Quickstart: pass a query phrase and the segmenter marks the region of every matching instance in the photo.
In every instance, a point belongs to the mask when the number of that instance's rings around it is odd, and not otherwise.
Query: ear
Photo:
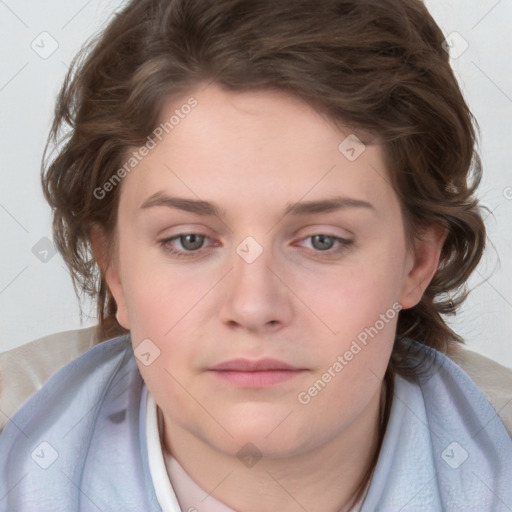
[[[400,299],[400,303],[404,309],[412,308],[419,303],[425,291],[439,267],[439,261],[441,252],[448,233],[446,228],[436,225],[432,225],[423,232],[420,237],[414,239],[414,248],[410,251],[407,271],[407,275],[403,283],[401,295]]]
[[[129,331],[130,327],[124,292],[120,275],[119,270],[118,258],[116,254],[110,254],[107,238],[103,230],[100,226],[95,225],[91,228],[90,239],[92,252],[94,258],[101,270],[101,275],[116,303],[117,309],[116,314],[116,318],[120,325]]]

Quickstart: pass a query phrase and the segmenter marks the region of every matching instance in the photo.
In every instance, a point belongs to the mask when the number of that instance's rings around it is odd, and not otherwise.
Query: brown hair
[[[214,81],[232,91],[260,88],[278,89],[300,97],[333,119],[362,132],[373,134],[383,143],[390,180],[401,202],[408,240],[421,235],[422,228],[436,223],[448,229],[439,268],[418,306],[400,312],[395,346],[390,368],[403,374],[408,373],[399,365],[400,341],[408,337],[445,352],[451,343],[464,341],[446,325],[442,315],[452,315],[467,296],[465,283],[481,258],[485,243],[485,229],[474,193],[481,177],[481,162],[476,151],[475,122],[462,95],[442,45],[444,36],[420,0],[132,0],[75,58],[58,97],[55,116],[43,159],[43,190],[54,211],[54,240],[70,269],[75,289],[89,294],[97,301],[100,341],[125,332],[115,319],[116,304],[91,253],[90,239],[93,226],[99,226],[113,239],[120,185],[100,199],[93,193],[122,168],[129,150],[144,144],[156,125],[163,102],[190,91],[199,84]],[[47,151],[52,143],[58,148],[55,158],[48,162]]]

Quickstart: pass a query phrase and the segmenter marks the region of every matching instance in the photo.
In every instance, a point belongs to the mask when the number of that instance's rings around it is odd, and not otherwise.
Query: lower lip
[[[257,388],[264,387],[269,387],[292,379],[303,373],[303,370],[278,370],[256,371],[211,370],[210,370],[215,376],[232,384],[239,387]]]

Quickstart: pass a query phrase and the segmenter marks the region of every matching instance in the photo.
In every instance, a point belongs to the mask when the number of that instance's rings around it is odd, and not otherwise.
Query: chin
[[[288,420],[283,421],[284,414],[278,421],[267,418],[261,418],[260,421],[240,422],[233,424],[223,424],[233,437],[223,436],[214,441],[215,444],[219,443],[218,448],[223,451],[239,458],[248,452],[250,456],[253,451],[259,455],[268,458],[277,458],[293,456],[307,450],[309,446],[318,443],[317,439],[309,439],[311,431],[305,428],[301,429],[292,424],[285,425]]]

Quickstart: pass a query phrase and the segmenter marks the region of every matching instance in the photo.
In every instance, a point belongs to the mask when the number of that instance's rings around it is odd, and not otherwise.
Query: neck
[[[286,512],[302,512],[307,509],[322,512],[348,512],[363,493],[368,482],[377,459],[382,439],[381,431],[387,420],[389,409],[386,405],[386,383],[381,387],[358,417],[347,427],[321,446],[284,456],[276,456],[263,453],[263,457],[253,467],[245,467],[236,456],[239,446],[231,453],[217,449],[202,439],[164,417],[164,449],[176,459],[192,479],[203,489],[211,492],[212,496],[234,510],[246,512],[255,512],[263,510]]]

